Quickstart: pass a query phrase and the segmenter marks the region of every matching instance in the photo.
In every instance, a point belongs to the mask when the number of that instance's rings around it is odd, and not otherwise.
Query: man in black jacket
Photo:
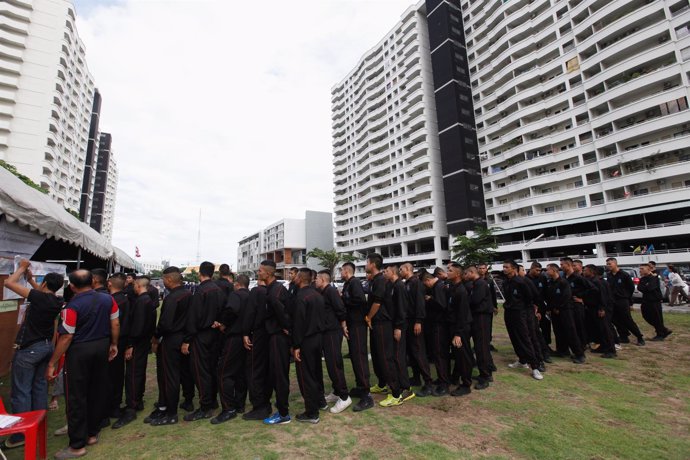
[[[212,417],[212,411],[218,407],[216,377],[216,366],[218,358],[219,331],[212,327],[219,317],[225,301],[223,292],[212,280],[215,267],[213,263],[205,261],[199,266],[199,275],[200,283],[194,293],[188,310],[185,335],[181,349],[183,354],[189,354],[192,372],[199,395],[200,408],[184,416],[184,421],[194,421]]]
[[[451,392],[451,396],[463,396],[471,393],[471,376],[474,363],[470,343],[472,316],[469,304],[467,291],[463,283],[463,275],[462,266],[452,261],[448,266],[447,279],[449,283],[448,296],[448,307],[451,319],[450,335],[456,362],[456,367],[459,371],[459,386]]]
[[[186,329],[187,315],[192,296],[190,292],[183,287],[183,280],[179,268],[173,266],[165,269],[163,273],[163,282],[168,292],[163,301],[160,315],[154,336],[154,343],[157,366],[156,370],[159,390],[158,407],[145,421],[154,426],[159,426],[175,424],[178,420],[177,411],[179,401],[181,377],[182,355],[181,348]]]
[[[556,338],[557,351],[559,356],[569,356],[568,349],[572,350],[573,356],[573,361],[577,364],[585,363],[584,346],[580,341],[577,333],[573,316],[572,294],[571,287],[567,280],[561,277],[559,271],[559,267],[555,264],[549,264],[547,267],[547,275],[549,279],[545,293],[545,299],[547,306],[547,310],[550,312]]]
[[[322,337],[323,353],[329,377],[332,383],[333,391],[325,397],[326,404],[334,404],[329,411],[334,414],[340,413],[352,404],[345,376],[342,352],[342,344],[343,338],[348,336],[346,321],[347,313],[343,302],[337,290],[331,283],[331,273],[327,270],[321,270],[317,275],[315,282],[315,288],[323,295],[325,308],[323,317],[324,321]]]
[[[506,260],[503,264],[503,272],[507,279],[504,285],[505,304],[504,304],[505,324],[518,360],[508,366],[512,368],[524,367],[532,369],[533,379],[540,380],[544,379],[538,368],[540,364],[534,351],[530,337],[527,323],[529,315],[533,315],[533,301],[530,289],[523,278],[518,275],[518,264],[511,260]]]
[[[578,337],[584,348],[588,348],[589,338],[587,333],[586,322],[585,307],[583,299],[589,295],[589,292],[593,287],[591,283],[576,272],[573,260],[569,257],[560,258],[560,265],[565,278],[570,285],[573,298],[573,313]]]
[[[598,267],[592,264],[589,264],[584,267],[583,272],[584,277],[590,281],[597,288],[584,299],[587,309],[587,313],[592,324],[599,346],[596,350],[592,350],[593,353],[599,353],[604,358],[613,358],[616,354],[612,328],[610,321],[612,310],[612,300],[608,284],[600,278]]]
[[[526,277],[531,281],[536,289],[538,295],[537,308],[537,328],[538,326],[537,336],[543,360],[548,363],[551,363],[550,356],[551,350],[549,346],[551,343],[551,323],[549,317],[546,313],[546,308],[544,296],[548,280],[545,274],[542,273],[542,266],[539,262],[535,261],[531,265]]]
[[[426,314],[425,297],[425,287],[419,278],[414,274],[414,270],[412,264],[406,263],[400,267],[400,276],[404,279],[409,301],[407,313],[406,342],[407,356],[417,379],[423,379],[424,385],[420,390],[415,392],[416,396],[423,397],[431,395],[433,387],[433,383],[432,379],[426,350],[424,324]],[[419,381],[417,385],[422,384]]]
[[[450,324],[451,320],[447,303],[447,295],[444,282],[428,272],[423,275],[422,280],[429,294],[425,295],[426,305],[426,329],[430,346],[430,356],[435,366],[439,384],[432,390],[432,395],[438,397],[449,394],[450,378],[450,371],[449,360],[451,339],[450,334]]]
[[[389,264],[384,271],[384,276],[387,282],[386,305],[390,306],[390,311],[393,328],[393,349],[395,366],[401,391],[401,397],[403,401],[407,401],[415,397],[415,393],[411,391],[409,376],[407,370],[406,332],[407,324],[406,314],[409,309],[409,297],[404,283],[399,274],[399,266],[396,264]]]
[[[124,357],[125,349],[129,334],[129,325],[130,309],[129,300],[124,290],[126,279],[125,275],[121,273],[117,273],[110,276],[108,283],[108,288],[111,295],[117,304],[119,310],[120,332],[118,344],[118,353],[114,359],[109,362],[109,381],[111,390],[111,398],[109,410],[109,415],[116,419],[121,416],[120,407],[122,400],[124,385],[125,364]]]
[[[367,340],[367,325],[365,319],[367,304],[367,299],[361,281],[354,276],[356,266],[350,262],[346,262],[341,268],[341,276],[344,281],[342,292],[342,299],[346,310],[347,318],[346,323],[348,331],[348,347],[356,385],[349,393],[353,396],[362,398],[353,408],[354,412],[365,410],[373,407],[373,400],[369,392],[370,384],[370,375]]]
[[[629,343],[629,336],[631,332],[637,339],[638,346],[643,346],[645,343],[643,336],[638,326],[632,317],[630,310],[632,303],[632,297],[635,290],[635,285],[630,275],[618,267],[617,259],[609,257],[606,261],[608,272],[607,281],[610,288],[613,299],[613,305],[612,320],[617,332],[619,343]]]
[[[118,429],[136,419],[136,412],[142,410],[144,406],[143,399],[145,388],[148,355],[151,350],[151,341],[155,327],[155,314],[150,297],[147,292],[148,288],[148,278],[140,277],[134,281],[134,288],[137,298],[131,309],[129,335],[125,349],[125,382],[126,408],[124,414],[112,425],[112,429]]]
[[[391,393],[379,404],[385,407],[397,406],[403,403],[401,395],[400,385],[394,359],[394,343],[391,306],[386,304],[386,281],[381,271],[383,262],[381,255],[372,252],[367,258],[366,271],[369,278],[370,292],[368,296],[368,309],[365,320],[370,330],[371,353],[375,372],[380,382],[370,392],[386,393],[385,385]]]
[[[239,275],[227,298],[226,303],[221,312],[219,319],[214,325],[223,335],[223,344],[217,370],[218,382],[222,412],[210,420],[213,425],[225,422],[236,417],[239,411],[244,411],[247,392],[247,385],[245,368],[246,364],[246,352],[243,342],[242,327],[249,297],[249,278],[245,275]]]
[[[271,416],[264,419],[264,423],[271,425],[289,423],[290,419],[289,410],[289,378],[290,356],[290,341],[289,332],[291,328],[291,321],[288,309],[290,302],[288,291],[275,276],[276,264],[270,260],[264,260],[260,265],[257,278],[266,284],[266,301],[264,306],[265,314],[264,326],[268,335],[268,369],[269,385],[267,392],[270,398],[271,389],[275,390],[277,411]]]
[[[641,306],[641,313],[646,322],[655,327],[656,336],[651,340],[656,341],[662,341],[673,332],[664,326],[663,315],[661,303],[663,299],[659,278],[650,264],[642,264],[640,267],[640,280],[638,285],[638,289],[643,295]]]
[[[247,304],[246,311],[242,326],[244,348],[247,352],[246,368],[249,400],[252,405],[252,410],[242,415],[244,420],[263,420],[272,414],[270,400],[271,391],[268,378],[268,335],[265,325],[266,314],[265,310],[267,289],[264,281],[258,279],[258,284],[250,292]]]
[[[465,269],[464,274],[468,296],[468,300],[472,318],[471,328],[471,332],[479,375],[475,389],[480,390],[487,388],[493,379],[490,365],[493,361],[489,347],[490,343],[490,325],[493,314],[493,307],[489,285],[483,278],[479,276],[478,270],[473,265]]]
[[[321,359],[322,343],[322,333],[324,329],[325,317],[325,305],[324,296],[311,286],[312,272],[308,269],[304,268],[299,271],[294,283],[298,289],[292,307],[292,345],[298,383],[305,405],[305,412],[296,416],[297,421],[315,424],[319,422],[319,409],[323,385],[323,375]]]
[[[215,282],[218,287],[222,290],[226,300],[234,288],[234,275],[231,271],[229,265],[224,263],[219,266],[219,278]]]

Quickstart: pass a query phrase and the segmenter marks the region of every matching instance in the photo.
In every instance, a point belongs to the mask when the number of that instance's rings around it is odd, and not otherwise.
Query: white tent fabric
[[[124,251],[117,247],[113,246],[113,251],[114,261],[118,264],[126,268],[135,269],[140,272],[143,271],[139,263],[138,263],[128,255]]]
[[[40,234],[70,243],[87,251],[103,259],[109,259],[113,254],[113,247],[104,237],[86,224],[80,221],[47,195],[28,186],[10,172],[4,168],[0,166],[0,214],[4,215],[9,222],[14,222]]]

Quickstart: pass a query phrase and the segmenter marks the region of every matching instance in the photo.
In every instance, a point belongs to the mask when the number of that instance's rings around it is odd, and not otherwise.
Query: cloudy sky
[[[330,89],[354,67],[361,56],[390,30],[413,0],[324,0],[206,1],[76,0],[79,34],[86,45],[88,65],[103,96],[100,128],[113,134],[113,147],[120,171],[113,242],[132,256],[137,245],[144,261],[185,264],[196,261],[198,221],[201,210],[200,259],[236,264],[237,243],[241,238],[284,217],[300,218],[306,209],[332,211]]]

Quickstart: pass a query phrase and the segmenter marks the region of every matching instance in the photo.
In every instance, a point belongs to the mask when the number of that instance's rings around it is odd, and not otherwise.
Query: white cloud
[[[332,211],[330,89],[390,30],[411,2],[407,0],[371,1],[271,1],[259,2],[199,1],[172,2],[134,1],[115,3],[111,0],[90,8],[78,21],[79,33],[87,48],[88,65],[103,96],[100,130],[111,132],[120,174],[113,243],[132,254],[137,244],[145,260],[171,259],[175,263],[192,262],[196,259],[198,214],[202,208],[201,258],[236,265],[237,240],[283,217],[301,217],[307,209]]]

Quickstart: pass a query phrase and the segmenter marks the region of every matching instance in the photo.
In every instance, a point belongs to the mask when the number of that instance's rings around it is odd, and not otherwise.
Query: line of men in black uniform
[[[137,411],[142,410],[147,356],[152,349],[156,354],[159,397],[154,411],[143,420],[154,426],[178,423],[177,407],[187,410],[186,421],[209,419],[215,425],[242,415],[245,420],[260,420],[267,424],[282,424],[291,422],[288,400],[290,363],[294,360],[299,387],[305,402],[305,410],[296,420],[318,424],[320,409],[336,414],[352,406],[352,396],[359,399],[352,409],[359,412],[375,406],[370,393],[388,393],[379,404],[384,407],[397,406],[417,396],[462,396],[471,393],[473,366],[479,369],[475,390],[488,388],[496,370],[491,353],[492,321],[497,309],[496,292],[485,265],[464,268],[453,262],[432,273],[422,269],[415,273],[411,263],[383,265],[382,256],[370,253],[366,261],[367,286],[354,276],[355,264],[347,263],[340,269],[344,283],[341,295],[332,284],[330,272],[291,268],[289,288],[276,278],[275,262],[263,260],[258,271],[258,285],[249,291],[249,278],[241,274],[235,281],[227,265],[220,266],[220,279],[213,281],[214,265],[207,261],[200,265],[200,284],[193,294],[184,288],[181,272],[175,266],[164,270],[163,281],[167,290],[156,325],[157,300],[151,301],[149,280],[143,276],[126,285],[123,274],[114,274],[108,281],[109,291],[119,305],[121,329],[119,343],[121,359],[111,362],[113,429],[134,421]],[[506,280],[503,285],[505,324],[518,360],[508,367],[528,367],[539,381],[551,356],[570,356],[575,363],[584,363],[587,347],[607,358],[615,357],[618,342],[626,342],[626,332],[638,336],[638,346],[645,342],[630,314],[632,279],[609,258],[609,275],[605,282],[596,266],[579,267],[573,259],[563,258],[560,266],[551,263],[545,270],[535,261],[527,274],[515,261],[505,261],[503,270]],[[672,333],[662,325],[658,277],[644,264],[639,288],[643,295],[643,314],[656,322],[658,341]],[[341,346],[346,339],[356,384],[351,390],[346,383]],[[323,358],[333,390],[326,394],[321,363]],[[199,408],[193,409],[194,386],[198,392]],[[371,384],[369,352],[376,382]],[[124,385],[126,407],[119,408]],[[550,348],[552,328],[555,336],[555,351]],[[185,402],[179,405],[181,385]],[[247,396],[252,407],[245,413]],[[436,379],[432,378],[431,363],[436,370]],[[272,412],[272,396],[277,410]],[[414,370],[410,379],[408,366]]]
[[[549,264],[543,274],[541,264],[533,262],[527,274],[522,266],[511,260],[504,261],[503,270],[506,280],[503,286],[506,327],[518,360],[508,366],[512,368],[530,368],[534,378],[541,381],[546,363],[551,363],[551,356],[570,357],[575,364],[585,364],[585,350],[600,354],[604,358],[614,358],[621,343],[630,343],[629,337],[631,333],[636,336],[638,347],[646,344],[643,335],[631,315],[632,301],[635,285],[630,275],[619,268],[616,258],[606,259],[608,274],[602,268],[591,265],[583,266],[581,261],[565,257],[560,260],[560,265]],[[641,308],[644,319],[655,328],[656,334],[652,341],[662,341],[673,332],[664,326],[661,304],[662,296],[659,278],[652,264],[641,264],[640,269],[640,280],[637,288],[642,294]],[[552,328],[555,338],[555,350],[550,348]]]

